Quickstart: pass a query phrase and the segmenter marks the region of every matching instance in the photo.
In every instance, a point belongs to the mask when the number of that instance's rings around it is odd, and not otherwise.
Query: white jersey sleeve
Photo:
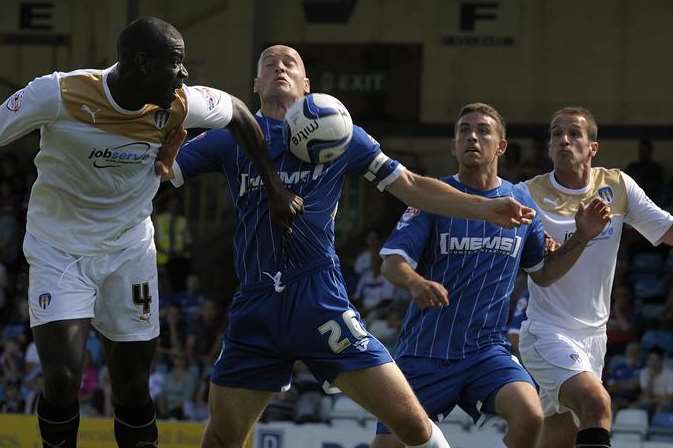
[[[626,187],[628,203],[624,221],[633,227],[654,245],[660,244],[663,236],[673,224],[673,216],[659,207],[650,199],[639,185],[628,174],[621,172]]]
[[[56,120],[60,105],[60,93],[57,75],[55,73],[34,79],[24,88],[11,95],[0,107],[0,146],[5,145],[44,125],[48,124]]]
[[[232,119],[233,107],[231,96],[225,92],[213,88],[201,86],[183,86],[187,102],[187,113],[184,123],[184,128],[222,128],[227,126]]]

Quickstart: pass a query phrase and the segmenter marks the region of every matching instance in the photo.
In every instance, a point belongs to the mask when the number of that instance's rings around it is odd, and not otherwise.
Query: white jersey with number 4
[[[169,110],[148,104],[138,111],[125,110],[113,100],[106,81],[110,68],[103,70],[79,70],[67,73],[55,73],[35,79],[23,89],[10,96],[0,108],[0,147],[36,129],[40,130],[40,150],[34,160],[39,175],[31,190],[26,231],[57,248],[72,254],[91,255],[108,253],[128,247],[154,235],[151,221],[152,201],[161,180],[154,173],[154,163],[157,152],[168,133],[179,126],[205,128],[226,127],[232,118],[232,104],[230,95],[216,89],[184,86],[176,91],[176,96]]]
[[[586,205],[595,197],[599,197],[611,206],[612,218],[599,235],[590,241],[574,266],[559,280],[547,287],[539,286],[529,279],[530,298],[527,311],[528,319],[534,324],[540,324],[568,330],[577,330],[593,328],[604,331],[609,315],[610,298],[623,223],[631,225],[654,245],[659,245],[664,234],[673,225],[673,217],[653,203],[631,177],[617,169],[592,168],[590,183],[583,189],[570,189],[558,184],[553,172],[538,176],[525,183],[543,216],[544,229],[559,243],[566,241],[576,230],[574,218],[580,202]]]

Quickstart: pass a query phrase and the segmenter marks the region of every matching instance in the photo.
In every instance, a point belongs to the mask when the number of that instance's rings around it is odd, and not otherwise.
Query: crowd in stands
[[[201,291],[199,274],[192,271],[189,223],[181,213],[179,197],[167,196],[159,206],[155,217],[160,281],[160,337],[149,385],[161,419],[204,420],[207,416],[207,401],[210,369],[220,350],[222,336],[226,328],[228,298],[211,296]],[[615,409],[632,408],[645,409],[650,415],[673,411],[673,252],[665,248],[653,248],[634,231],[625,228],[612,297],[611,318],[608,325],[608,352],[604,372],[604,382],[612,396]],[[29,326],[27,298],[28,268],[21,251],[29,190],[35,178],[34,166],[21,164],[10,150],[0,154],[0,413],[34,413],[41,385],[40,363]],[[343,271],[353,300],[371,332],[393,351],[409,299],[408,293],[394,287],[381,274],[378,252],[388,229],[376,229],[364,235],[360,252],[343,255]],[[313,377],[304,363],[296,363],[291,388],[275,395],[262,416],[263,421],[315,422],[328,420],[334,400]],[[99,336],[92,330],[86,345],[87,354],[80,392],[81,413],[90,416],[111,416],[110,381]],[[652,157],[653,145],[647,139],[639,142],[639,159],[625,168],[658,204],[670,209],[673,199],[673,184],[664,182],[664,170]],[[511,144],[502,162],[501,176],[513,181],[520,181],[551,169],[544,141],[535,141],[531,158],[524,159],[519,146]],[[512,298],[513,314],[518,300],[525,293],[525,286],[517,289]]]

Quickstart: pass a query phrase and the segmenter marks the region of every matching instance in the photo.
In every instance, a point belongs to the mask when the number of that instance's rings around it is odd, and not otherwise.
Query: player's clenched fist
[[[486,211],[484,215],[487,221],[505,228],[511,228],[531,223],[535,215],[535,210],[529,207],[524,206],[511,197],[502,197],[489,200],[484,203],[484,207],[486,207]]]
[[[610,220],[611,207],[598,198],[594,198],[587,207],[580,203],[575,217],[576,227],[576,234],[585,241],[588,241],[599,235],[605,226]]]
[[[409,291],[417,305],[422,309],[433,307],[439,307],[448,305],[449,301],[448,296],[448,292],[442,284],[432,281],[424,279],[418,279],[409,285]]]

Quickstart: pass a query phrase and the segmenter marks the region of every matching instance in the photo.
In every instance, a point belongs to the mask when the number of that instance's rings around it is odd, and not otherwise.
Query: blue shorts
[[[396,360],[398,364],[430,418],[436,421],[449,414],[456,404],[474,419],[475,423],[484,414],[495,414],[495,397],[498,389],[511,382],[523,381],[535,386],[531,377],[506,347],[494,344],[462,360],[448,360],[420,357],[404,356]],[[377,426],[377,433],[391,433],[386,426],[379,422]]]
[[[323,387],[327,387],[339,373],[372,367],[394,361],[387,349],[374,337],[366,331],[358,313],[350,304],[339,268],[330,267],[309,273],[285,285],[285,289],[279,293],[272,288],[254,292],[248,291],[235,296],[229,315],[229,326],[224,338],[222,351],[215,363],[211,379],[216,384],[223,386],[269,391],[279,391],[290,384],[294,362],[299,359],[306,364]]]

